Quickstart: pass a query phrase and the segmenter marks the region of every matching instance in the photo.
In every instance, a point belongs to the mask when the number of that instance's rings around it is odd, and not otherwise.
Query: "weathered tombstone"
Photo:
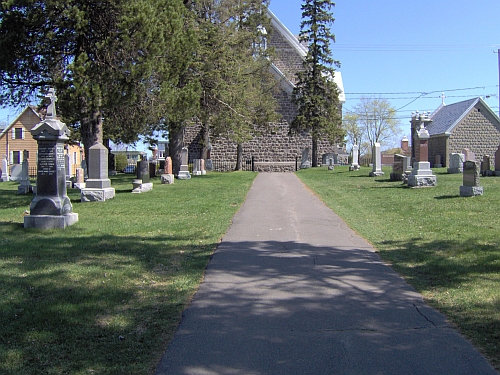
[[[50,89],[47,96],[52,100],[47,109],[46,119],[34,127],[31,131],[32,137],[38,142],[37,188],[36,195],[30,205],[30,214],[24,217],[24,228],[40,228],[44,229],[63,228],[75,224],[78,220],[78,214],[72,212],[72,205],[70,200],[67,196],[64,156],[64,142],[68,140],[70,132],[65,124],[56,119],[55,103],[56,99],[54,89]]]
[[[463,163],[465,162],[465,158],[464,154],[458,153],[450,153],[450,157],[449,168],[447,169],[447,173],[452,174],[462,173],[463,171]]]
[[[64,157],[65,159],[65,169],[66,181],[67,187],[72,187],[71,177],[72,163],[71,158],[69,154],[65,153]]]
[[[334,170],[334,164],[333,157],[329,159],[328,160],[328,170]]]
[[[385,175],[384,174],[384,173],[381,168],[382,168],[381,147],[380,143],[376,142],[375,143],[372,152],[372,164],[373,162],[372,171],[368,175],[372,177]]]
[[[74,186],[79,189],[81,189],[85,188],[85,185],[84,172],[83,168],[76,168],[75,172],[75,182]]]
[[[483,156],[483,160],[481,163],[481,175],[484,176],[491,176],[493,175],[493,171],[491,169],[491,159],[490,155],[485,155]]]
[[[108,149],[100,143],[97,143],[89,148],[89,153],[88,178],[86,181],[86,185],[84,189],[81,189],[81,202],[104,201],[111,199],[115,196],[115,189],[111,187],[111,182],[108,176]]]
[[[149,174],[150,178],[156,177],[157,163],[155,162],[149,162]]]
[[[207,171],[212,171],[213,169],[213,163],[212,159],[206,159],[205,167]]]
[[[153,189],[153,183],[150,182],[150,165],[148,161],[144,158],[137,163],[136,174],[137,172],[137,179],[133,180],[132,183],[133,186],[132,193],[140,193],[149,191]]]
[[[201,175],[201,159],[193,159],[193,175],[196,176]]]
[[[183,147],[181,151],[181,163],[180,170],[178,174],[177,178],[183,180],[192,178],[189,172],[188,159],[188,151],[187,147]]]
[[[300,169],[306,169],[311,167],[311,164],[309,160],[309,148],[305,148],[302,152],[302,156],[301,160]]]
[[[392,172],[390,175],[390,180],[393,181],[401,181],[403,180],[403,176],[405,172],[403,163],[405,156],[399,154],[395,154],[394,158],[394,162],[392,168]]]
[[[437,154],[435,158],[435,162],[434,167],[437,168],[441,168],[442,166],[442,158],[440,154]]]
[[[88,169],[86,159],[83,159],[81,162],[81,167],[83,170],[84,180],[88,179]]]
[[[206,175],[205,161],[204,159],[200,159],[200,163],[201,173],[202,175]]]
[[[117,175],[116,169],[116,165],[115,154],[112,153],[110,148],[108,151],[108,176],[113,176]]]
[[[480,173],[480,167],[479,162],[475,161],[465,161],[463,168],[463,184],[460,188],[460,196],[467,197],[474,196],[483,195],[483,187],[479,185]]]
[[[30,182],[29,171],[29,166],[27,152],[28,151],[24,150],[23,155],[22,170],[22,174],[20,182],[20,184],[18,188],[17,194],[24,194],[31,193],[33,190]]]
[[[419,142],[417,146],[419,149],[417,154],[418,158],[414,165],[411,173],[408,177],[408,186],[413,188],[426,187],[431,187],[436,186],[437,182],[437,178],[433,173],[430,167],[430,163],[428,160],[428,141],[430,136],[422,121],[420,129],[417,134]]]
[[[2,182],[6,182],[10,180],[9,172],[8,161],[6,157],[5,156],[2,160],[2,164],[1,169],[2,173],[1,174],[1,180]]]
[[[359,146],[356,144],[353,145],[352,154],[352,163],[348,170],[353,171],[358,170],[360,169],[359,162],[359,154],[358,156],[359,150]]]
[[[326,153],[322,155],[322,165],[329,165],[330,158],[331,159],[335,161],[336,155],[333,153]]]
[[[172,173],[172,161],[171,157],[166,157],[165,162],[164,171],[165,173],[161,175],[161,183],[164,184],[173,184],[174,182],[174,176]]]
[[[475,161],[476,159],[474,151],[473,153],[469,148],[464,148],[462,151],[462,155],[463,153],[465,160],[463,161]]]
[[[22,165],[20,164],[12,164],[10,170],[10,180],[13,181],[21,181],[22,177]]]

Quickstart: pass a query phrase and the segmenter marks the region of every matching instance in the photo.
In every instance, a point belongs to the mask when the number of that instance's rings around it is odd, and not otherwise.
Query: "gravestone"
[[[311,164],[309,160],[309,148],[305,148],[302,152],[301,159],[300,169],[306,169],[311,167]]]
[[[463,153],[465,160],[463,161],[475,161],[476,159],[474,151],[473,153],[469,148],[464,148],[462,151],[462,155]]]
[[[322,155],[322,165],[330,165],[330,159],[334,160],[335,163],[336,158],[336,154],[332,153],[326,153]]]
[[[165,173],[161,175],[161,183],[164,184],[173,184],[174,182],[174,176],[172,173],[172,161],[171,157],[166,157],[165,162],[164,171]]]
[[[88,180],[87,178],[85,188],[81,189],[81,202],[104,201],[111,199],[115,196],[115,189],[111,187],[111,182],[108,176],[108,162],[107,158],[108,154],[108,149],[100,143],[97,143],[90,147],[89,151]]]
[[[463,168],[463,184],[460,188],[460,196],[465,197],[483,195],[483,188],[480,184],[480,167],[479,162],[475,161],[465,161]]]
[[[108,148],[108,176],[113,176],[117,175],[116,169],[116,165],[115,154],[112,153],[110,148],[109,150]]]
[[[6,182],[10,181],[8,162],[8,161],[6,157],[5,156],[2,160],[1,171],[1,177],[0,177],[2,182]]]
[[[84,180],[88,179],[88,169],[86,159],[83,159],[81,162],[81,167],[83,170]]]
[[[196,176],[200,175],[202,174],[201,167],[201,159],[193,159],[193,175]]]
[[[20,164],[12,164],[10,170],[10,180],[13,181],[21,181],[22,177],[22,165]]]
[[[33,189],[31,185],[29,174],[29,163],[27,157],[27,153],[26,149],[23,153],[22,172],[21,181],[20,179],[20,184],[18,188],[17,194],[25,194],[33,192]]]
[[[500,144],[496,152],[495,153],[495,176],[500,176]]]
[[[353,145],[352,154],[352,163],[350,167],[349,168],[350,171],[355,171],[360,169],[359,162],[359,146],[356,144]]]
[[[329,158],[328,161],[328,170],[334,170],[334,161],[333,157],[331,158]]]
[[[437,168],[441,168],[442,166],[442,158],[440,154],[437,154],[435,158],[435,162],[434,167]]]
[[[465,158],[464,154],[460,153],[450,153],[450,157],[449,168],[447,169],[447,173],[452,174],[462,173],[463,171],[463,163],[465,162]]]
[[[65,167],[66,181],[67,187],[72,187],[71,177],[72,163],[70,155],[67,153],[66,152],[64,156],[65,158]]]
[[[418,145],[415,146],[420,148],[416,154],[418,158],[414,163],[411,173],[408,177],[408,187],[416,188],[427,187],[433,187],[437,185],[437,179],[430,167],[430,163],[428,160],[428,141],[430,136],[422,121],[420,128],[417,134],[418,140]]]
[[[492,170],[491,169],[491,159],[490,155],[485,155],[483,156],[483,160],[481,163],[481,175],[484,176],[491,176],[494,174]]]
[[[390,175],[390,180],[393,181],[403,181],[403,175],[405,174],[404,163],[404,159],[408,157],[399,154],[395,154],[394,157],[394,162],[392,168],[392,172]]]
[[[78,213],[73,213],[71,201],[67,196],[64,156],[64,142],[69,139],[70,131],[64,123],[56,119],[55,103],[56,99],[54,90],[50,89],[47,96],[52,101],[47,110],[46,119],[31,129],[32,136],[38,143],[37,188],[36,195],[30,205],[30,213],[24,217],[24,228],[40,228],[44,229],[63,228],[75,224],[78,220]]]
[[[200,163],[201,173],[202,175],[206,175],[205,161],[204,159],[200,159]]]
[[[85,186],[84,172],[83,168],[76,168],[75,172],[75,181],[74,186],[80,190],[86,187]]]
[[[132,193],[141,193],[149,191],[153,189],[153,183],[150,182],[150,163],[145,159],[138,161],[136,171],[137,169],[137,179],[133,180],[132,183],[133,186]]]
[[[384,174],[384,173],[381,168],[382,168],[381,147],[380,143],[376,142],[373,147],[372,154],[372,161],[373,165],[372,170],[368,175],[372,177],[385,175]]]
[[[183,147],[181,151],[181,163],[180,170],[178,174],[177,178],[183,180],[190,179],[191,177],[190,172],[189,174],[188,157],[188,149],[187,147]]]

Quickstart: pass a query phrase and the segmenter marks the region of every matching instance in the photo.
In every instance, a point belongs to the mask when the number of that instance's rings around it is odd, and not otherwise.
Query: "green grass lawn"
[[[122,175],[112,179],[116,192],[115,198],[106,202],[80,203],[78,190],[68,191],[80,222],[63,230],[23,229],[23,215],[33,196],[16,195],[17,183],[0,183],[0,374],[152,374],[180,319],[182,311],[198,287],[211,254],[243,201],[256,174],[249,172],[233,173],[213,173],[186,181],[176,180],[174,185],[162,185],[154,178],[155,190],[142,194],[131,194],[133,175]],[[433,188],[409,189],[389,180],[389,168],[382,177],[368,177],[369,168],[350,173],[346,167],[336,167],[333,172],[323,168],[313,168],[297,172],[298,176],[356,231],[376,247],[383,258],[423,294],[427,301],[440,310],[500,368],[500,217],[498,213],[500,198],[500,177],[481,178],[485,193],[480,197],[463,198],[459,196],[462,175],[447,175],[444,168],[436,170],[438,186]]]
[[[484,195],[475,197],[460,197],[459,188],[462,183],[462,175],[448,175],[445,168],[434,170],[437,177],[437,187],[412,189],[403,186],[401,182],[389,181],[390,168],[384,169],[386,175],[374,178],[368,176],[371,169],[363,167],[360,171],[350,172],[347,167],[336,167],[334,171],[329,171],[325,168],[313,168],[297,172],[298,176],[336,213],[355,231],[374,245],[384,259],[424,296],[427,301],[446,315],[491,361],[496,368],[500,368],[500,177],[481,178],[481,184],[484,188]]]
[[[131,194],[133,175],[121,175],[111,180],[116,192],[115,198],[105,202],[80,203],[78,190],[67,191],[73,203],[73,211],[79,214],[79,222],[63,230],[23,229],[23,214],[34,196],[16,195],[17,183],[0,182],[0,374],[152,374],[181,317],[181,313],[202,280],[204,270],[217,244],[229,226],[232,218],[242,203],[256,174],[250,172],[214,173],[186,181],[176,180],[174,185],[161,185],[159,179],[153,179],[154,190],[141,194]]]

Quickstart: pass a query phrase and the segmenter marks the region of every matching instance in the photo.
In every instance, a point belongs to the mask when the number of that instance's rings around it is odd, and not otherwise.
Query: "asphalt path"
[[[372,246],[354,232],[302,184],[293,173],[261,173],[256,178],[244,204],[233,219],[233,223],[217,249],[206,271],[205,278],[183,318],[157,369],[156,375],[235,375],[406,374],[424,375],[429,374],[498,374],[469,342],[459,335],[440,313],[425,304],[421,296],[387,265],[382,262]]]

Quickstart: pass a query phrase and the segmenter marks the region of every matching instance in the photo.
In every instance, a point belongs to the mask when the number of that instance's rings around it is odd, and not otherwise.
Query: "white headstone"
[[[373,165],[372,170],[369,175],[373,177],[374,176],[380,176],[385,174],[382,170],[381,146],[380,143],[376,142],[373,147],[372,154],[372,159]]]
[[[2,158],[2,164],[1,168],[2,172],[1,177],[1,181],[6,182],[10,180],[9,172],[9,168],[8,161],[5,157],[3,160]]]

